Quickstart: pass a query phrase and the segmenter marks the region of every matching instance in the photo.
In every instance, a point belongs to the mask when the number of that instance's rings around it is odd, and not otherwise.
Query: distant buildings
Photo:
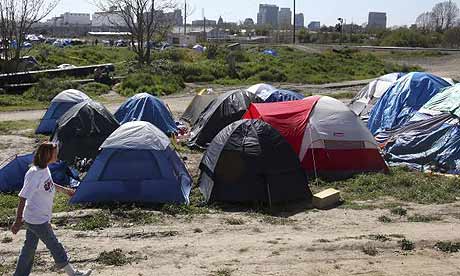
[[[298,27],[303,27],[305,26],[304,15],[303,13],[300,13],[295,15],[295,26]]]
[[[60,15],[60,16],[49,19],[46,23],[52,26],[58,26],[56,27],[67,26],[76,26],[91,25],[91,21],[90,14],[82,13],[73,13],[67,12],[65,13]]]
[[[311,21],[308,25],[308,30],[311,31],[319,31],[321,29],[321,25],[320,21]]]
[[[257,16],[257,24],[260,25],[269,25],[273,27],[278,27],[279,24],[278,19],[279,7],[275,5],[261,4],[259,6],[259,12]]]
[[[203,20],[196,20],[192,21],[192,27],[203,27],[204,25],[207,26],[211,27],[215,27],[217,26],[217,22],[216,20],[212,20],[206,19],[205,21]]]
[[[387,14],[382,12],[371,12],[369,13],[368,22],[368,29],[386,29],[387,23]]]
[[[279,10],[278,17],[278,25],[285,28],[291,26],[292,22],[292,13],[290,8],[282,8]]]

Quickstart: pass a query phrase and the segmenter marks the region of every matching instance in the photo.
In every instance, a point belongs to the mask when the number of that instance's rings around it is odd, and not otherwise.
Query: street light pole
[[[293,44],[297,43],[296,42],[296,2],[297,1],[293,0],[293,22],[294,20],[293,25]]]

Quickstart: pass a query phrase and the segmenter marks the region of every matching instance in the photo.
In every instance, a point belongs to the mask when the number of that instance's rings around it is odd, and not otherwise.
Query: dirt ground
[[[310,209],[304,206],[294,206],[291,211],[272,216],[252,212],[228,210],[214,210],[207,214],[167,216],[160,222],[142,226],[132,225],[123,225],[95,231],[78,231],[56,226],[56,232],[77,267],[94,269],[93,275],[204,275],[227,276],[242,275],[431,275],[460,275],[460,253],[443,253],[434,247],[438,241],[460,241],[460,203],[444,205],[424,205],[396,203],[390,198],[366,203],[382,207],[374,209],[354,209],[343,207],[325,211]],[[24,240],[24,230],[15,236],[5,229],[0,229],[0,265],[13,266]],[[18,135],[2,135],[0,139],[0,162],[13,154],[31,152],[36,140]],[[460,79],[458,68],[460,60],[459,56],[437,60],[425,60],[423,66],[433,72],[449,77]],[[54,270],[52,259],[44,246],[40,243],[34,269],[33,275],[64,275]],[[96,261],[100,253],[120,248],[129,257],[130,263],[120,266],[104,266]],[[362,86],[344,87],[296,85],[303,91],[317,93],[336,93],[359,90]],[[192,98],[191,93],[164,98],[176,116],[183,112]],[[0,121],[11,120],[35,120],[40,118],[43,111],[28,111],[13,113],[0,113]],[[187,166],[193,175],[197,175],[200,154],[188,154]],[[408,212],[408,216],[392,215],[387,206],[403,204]],[[407,217],[416,214],[436,217],[436,221],[420,222],[409,222]],[[403,250],[401,244],[402,239],[415,243],[414,250]],[[76,217],[86,210],[56,214],[57,217]],[[107,105],[112,112],[119,105],[119,99]],[[383,215],[391,218],[392,222],[380,222]]]

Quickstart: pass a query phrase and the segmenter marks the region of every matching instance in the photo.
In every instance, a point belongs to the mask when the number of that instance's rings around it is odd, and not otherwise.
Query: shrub
[[[144,92],[149,93],[155,95],[166,95],[170,94],[175,93],[183,89],[185,86],[182,79],[176,76],[168,76],[156,75],[146,72],[139,73],[134,73],[127,76],[122,82],[118,92],[124,96],[131,96],[136,93],[140,93]]]
[[[414,250],[415,246],[414,242],[411,241],[406,239],[404,239],[399,242],[399,243],[401,247],[401,249],[405,251],[409,251]]]
[[[28,99],[43,101],[49,102],[59,93],[65,90],[70,89],[78,89],[79,84],[66,79],[60,79],[58,78],[54,79],[50,79],[42,78],[32,87],[25,92],[24,92],[23,96]]]
[[[105,94],[109,92],[111,88],[108,85],[100,83],[92,82],[85,84],[80,86],[79,89],[85,93],[90,96],[97,96]]]
[[[122,249],[117,248],[113,250],[108,252],[107,251],[103,251],[99,256],[97,259],[97,262],[105,265],[122,266],[130,262],[130,259],[123,253]]]

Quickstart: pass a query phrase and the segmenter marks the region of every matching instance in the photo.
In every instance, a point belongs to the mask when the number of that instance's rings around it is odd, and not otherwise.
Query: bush
[[[127,76],[122,82],[118,92],[124,96],[131,96],[136,93],[140,93],[144,92],[149,93],[155,95],[168,95],[182,90],[185,86],[181,78],[173,75],[169,76],[155,75],[148,72],[143,72],[139,73],[134,73]]]
[[[111,88],[108,85],[100,83],[92,82],[85,84],[80,86],[79,89],[80,90],[87,94],[87,95],[91,97],[93,96],[97,96],[105,94],[109,92]]]
[[[421,33],[417,31],[403,28],[390,32],[383,38],[380,44],[383,46],[409,47],[431,47],[435,46],[437,42],[429,36]]]
[[[60,79],[58,78],[54,79],[50,79],[42,78],[39,82],[35,84],[22,95],[27,99],[49,102],[59,93],[65,90],[70,89],[79,89],[79,84],[66,79]]]

